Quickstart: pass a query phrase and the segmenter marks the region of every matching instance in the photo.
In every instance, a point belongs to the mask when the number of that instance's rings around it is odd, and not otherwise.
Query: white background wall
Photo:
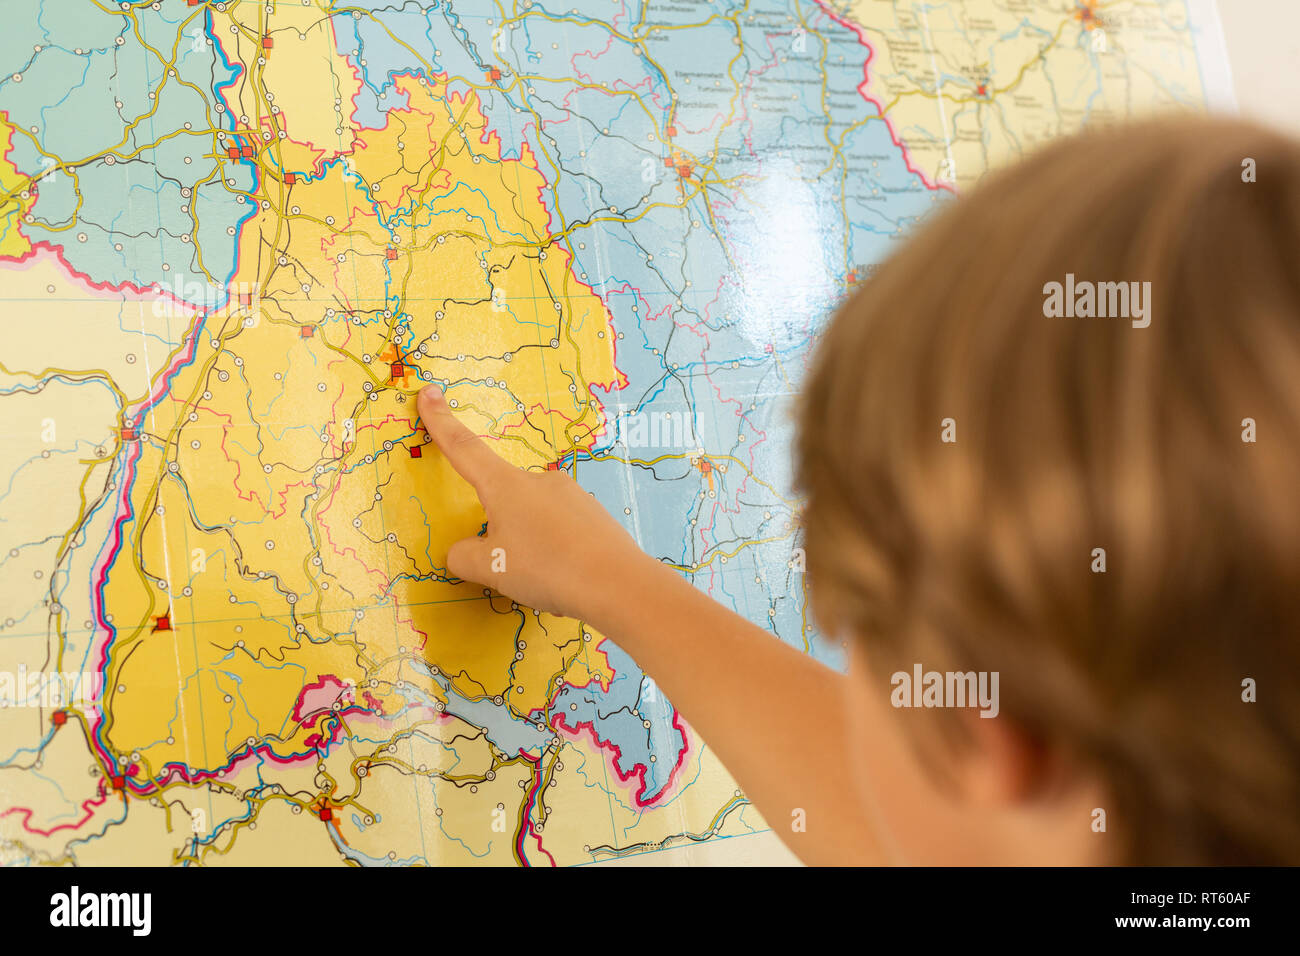
[[[1300,0],[1217,0],[1227,45],[1240,111],[1244,114],[1284,127],[1300,137]]]

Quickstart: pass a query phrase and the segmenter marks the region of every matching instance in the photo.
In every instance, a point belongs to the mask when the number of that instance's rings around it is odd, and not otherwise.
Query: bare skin
[[[447,569],[458,577],[489,586],[524,605],[584,621],[628,651],[710,746],[774,830],[801,860],[814,866],[894,862],[957,863],[1090,862],[1094,846],[1080,837],[1079,816],[1096,803],[1095,781],[1085,780],[1046,803],[1036,797],[1013,733],[982,727],[983,745],[957,767],[957,792],[939,791],[909,749],[896,712],[883,705],[889,685],[872,694],[867,667],[857,657],[848,676],[828,668],[710,599],[669,567],[646,555],[613,517],[565,473],[524,471],[505,461],[457,420],[435,387],[422,390],[417,405],[428,434],[454,468],[476,491],[487,517],[488,534],[455,542],[447,555]],[[493,549],[504,549],[506,570],[493,571]],[[873,726],[865,737],[862,724],[869,716]]]

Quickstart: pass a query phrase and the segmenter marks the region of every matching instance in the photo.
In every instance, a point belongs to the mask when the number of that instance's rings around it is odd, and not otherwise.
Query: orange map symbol
[[[402,388],[410,388],[408,377],[417,371],[412,366],[408,365],[395,344],[391,344],[382,357],[390,365],[390,384],[397,384],[399,380]]]

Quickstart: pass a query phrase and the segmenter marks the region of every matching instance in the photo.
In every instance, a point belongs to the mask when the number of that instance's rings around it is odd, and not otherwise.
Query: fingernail
[[[422,388],[419,397],[421,401],[439,403],[444,402],[444,395],[442,390],[438,386],[430,384]]]

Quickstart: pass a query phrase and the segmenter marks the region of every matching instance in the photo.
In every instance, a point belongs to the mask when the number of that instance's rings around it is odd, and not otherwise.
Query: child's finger
[[[493,546],[483,537],[471,537],[455,541],[449,549],[447,557],[447,569],[452,575],[465,580],[482,584],[488,583],[488,579],[491,575]]]
[[[427,386],[418,394],[417,407],[425,429],[456,471],[480,493],[488,482],[514,468],[498,455],[483,441],[457,420],[436,386]]]

